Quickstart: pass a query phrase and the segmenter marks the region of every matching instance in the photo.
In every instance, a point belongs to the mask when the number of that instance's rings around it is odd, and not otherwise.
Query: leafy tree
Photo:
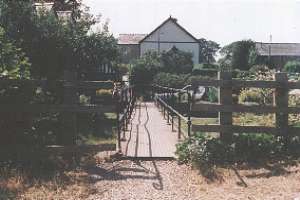
[[[245,70],[249,70],[250,67],[254,64],[255,64],[255,43],[251,40],[244,40],[240,41],[234,42],[226,46],[221,49],[221,55],[223,55],[223,58],[219,60],[221,67],[226,68],[236,69]]]
[[[7,32],[8,37],[14,39],[21,48],[22,48],[32,64],[30,69],[32,77],[37,78],[57,79],[61,78],[63,70],[68,69],[76,70],[80,73],[85,73],[93,64],[93,67],[101,63],[116,60],[118,55],[116,41],[108,31],[106,23],[103,28],[97,32],[89,33],[91,26],[99,22],[96,18],[90,15],[86,11],[78,9],[82,17],[77,18],[76,22],[66,22],[58,19],[53,12],[42,12],[37,14],[34,10],[31,0],[18,1],[0,0],[0,23]]]
[[[161,69],[165,72],[176,73],[189,73],[192,71],[193,67],[192,54],[187,52],[181,51],[174,46],[171,50],[162,52],[160,58],[160,60],[163,66],[163,69]]]
[[[175,46],[169,52],[165,51],[160,53],[154,52],[149,51],[142,57],[135,62],[131,71],[131,81],[136,84],[139,83],[147,84],[153,81],[154,76],[160,72],[179,74],[186,74],[192,72],[193,67],[192,54],[178,50]]]
[[[202,38],[203,39],[199,39],[200,48],[200,52],[199,56],[200,63],[212,63],[216,61],[215,59],[216,53],[220,48],[220,45],[217,43],[213,41]]]
[[[16,47],[12,41],[8,39],[3,28],[0,27],[0,76],[7,76],[11,78],[28,78],[29,76],[29,69],[30,63],[29,65],[28,59],[24,54],[21,49]]]
[[[139,59],[137,59],[133,65],[133,67],[131,70],[131,82],[134,84],[148,84],[153,81],[153,79],[154,75],[158,73],[162,68],[162,65],[159,59],[159,55],[157,52],[153,52],[149,51],[144,56]]]

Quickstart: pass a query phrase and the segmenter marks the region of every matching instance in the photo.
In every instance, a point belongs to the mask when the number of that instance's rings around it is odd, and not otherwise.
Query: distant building
[[[190,33],[180,25],[178,24],[177,19],[170,17],[168,19],[147,35],[141,34],[121,34],[118,40],[119,45],[122,50],[123,58],[127,58],[123,61],[126,63],[130,62],[132,59],[137,58],[143,55],[149,51],[154,51],[158,52],[167,51],[175,47],[181,51],[190,52],[194,63],[199,63],[199,48],[200,48],[198,39],[197,39]],[[128,58],[127,55],[131,55]]]
[[[285,64],[289,61],[296,60],[300,60],[300,43],[266,43],[256,42],[256,50],[258,54],[258,58],[259,62],[263,63],[267,63],[279,70],[282,69]]]
[[[53,12],[58,19],[65,21],[74,21],[73,12],[74,5],[74,1],[72,4],[71,0],[69,3],[63,4],[59,1],[51,0],[45,0],[43,1],[39,0],[35,0],[34,2],[34,6],[37,12],[39,13],[44,11],[49,12]]]
[[[145,34],[120,34],[118,40],[118,44],[122,53],[121,56],[121,58],[122,62],[127,64],[131,62],[131,61],[139,58],[140,54],[140,46],[139,42],[147,35]]]

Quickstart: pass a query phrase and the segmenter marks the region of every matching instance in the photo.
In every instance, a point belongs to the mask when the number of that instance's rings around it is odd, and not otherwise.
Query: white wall
[[[174,46],[180,50],[192,53],[193,57],[193,62],[195,63],[199,63],[199,44],[189,35],[181,29],[175,24],[170,20],[165,24],[157,30],[149,37],[140,44],[141,55],[143,55],[148,51],[168,51]]]
[[[169,50],[174,46],[180,50],[183,51],[192,53],[193,57],[192,59],[195,64],[199,63],[199,44],[195,43],[160,43],[160,52]],[[141,55],[143,55],[148,51],[158,51],[158,43],[150,43],[142,42],[141,45],[140,49],[141,51]]]

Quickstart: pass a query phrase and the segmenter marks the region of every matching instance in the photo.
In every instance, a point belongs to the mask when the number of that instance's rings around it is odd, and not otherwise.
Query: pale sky
[[[110,23],[109,28],[116,38],[121,33],[149,33],[171,15],[178,19],[178,23],[186,29],[197,38],[204,38],[215,41],[223,45],[242,39],[252,39],[256,41],[269,42],[271,33],[273,42],[296,42],[300,43],[300,0],[82,0],[89,7],[92,14],[96,15],[101,14],[103,20],[108,19]]]

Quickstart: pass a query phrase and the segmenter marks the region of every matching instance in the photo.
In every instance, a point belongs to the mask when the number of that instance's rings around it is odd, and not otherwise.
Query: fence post
[[[116,125],[117,127],[117,133],[118,145],[117,150],[118,148],[118,152],[119,152],[123,151],[121,149],[121,124],[119,120],[120,118],[120,99],[121,99],[119,95],[119,89],[115,87],[114,89],[117,91],[114,93],[118,94],[116,95],[114,100],[115,100],[116,107],[117,121]]]
[[[289,91],[287,87],[288,78],[287,73],[277,72],[279,73],[275,73],[275,80],[278,84],[280,86],[275,89],[274,98],[274,103],[277,108],[285,110],[288,106],[288,91]],[[288,128],[288,113],[286,112],[276,112],[276,127],[278,132],[281,136],[285,137],[285,142],[287,147],[289,141]]]
[[[76,113],[72,112],[63,112],[62,122],[64,127],[61,134],[61,142],[65,145],[71,145],[75,144],[75,137],[77,133],[77,118]],[[65,79],[64,88],[64,105],[76,105],[78,102],[75,85],[76,77],[76,72],[68,70],[64,71],[64,81]]]
[[[190,93],[190,89],[188,87],[187,91],[188,99],[188,110],[187,115],[188,119],[187,123],[188,129],[188,137],[192,136],[191,135],[191,124],[192,126],[191,117],[191,112],[192,98]]]
[[[229,85],[221,86],[219,89],[219,104],[224,105],[232,105],[233,100],[232,97],[232,86],[231,84]],[[232,112],[219,112],[219,121],[221,126],[223,125],[228,126],[232,125]],[[229,142],[231,141],[233,134],[231,130],[225,129],[220,132],[220,137],[222,141]],[[218,75],[219,80],[224,80],[228,81],[232,80],[232,72],[219,72]]]
[[[181,139],[181,119],[178,115],[178,139]],[[178,107],[181,106],[181,94],[179,91],[178,96],[178,105],[180,105],[176,107],[180,108]],[[181,113],[181,108],[180,111]]]
[[[181,119],[178,115],[178,139],[181,139]]]

